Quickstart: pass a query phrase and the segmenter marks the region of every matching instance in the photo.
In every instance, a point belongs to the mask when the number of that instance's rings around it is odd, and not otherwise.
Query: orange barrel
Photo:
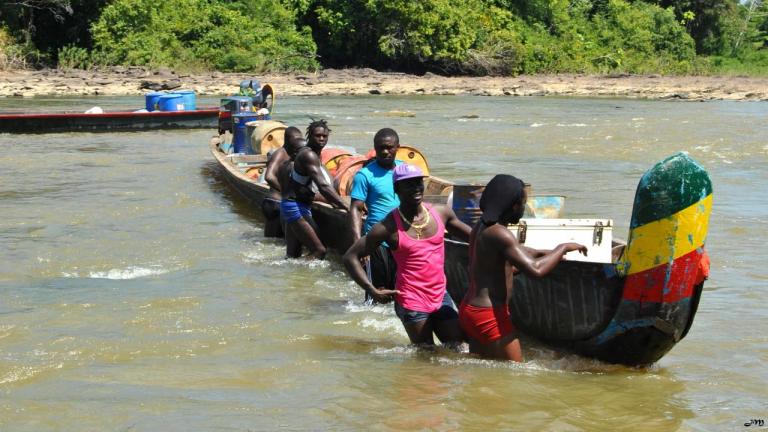
[[[354,175],[362,168],[369,159],[365,156],[359,155],[354,156],[349,156],[343,159],[336,170],[334,185],[338,193],[343,196],[348,196],[351,192]]]
[[[322,150],[321,156],[321,160],[326,169],[331,176],[335,176],[336,171],[342,159],[353,155],[342,149],[336,148],[326,148]]]
[[[413,147],[401,145],[396,154],[396,159],[401,160],[406,163],[417,166],[421,169],[425,176],[430,176],[430,171],[426,159],[420,151]],[[365,155],[369,158],[375,158],[376,154],[374,149],[372,149]]]
[[[283,146],[286,125],[282,122],[270,120],[258,120],[246,123],[250,131],[251,143],[254,154],[267,154],[271,151],[279,148]]]
[[[261,166],[257,167],[249,168],[245,173],[245,175],[251,178],[256,179],[258,180],[263,173],[265,169],[265,166]]]
[[[335,176],[339,166],[344,159],[354,156],[350,154],[341,154],[328,161],[325,167],[332,176]]]

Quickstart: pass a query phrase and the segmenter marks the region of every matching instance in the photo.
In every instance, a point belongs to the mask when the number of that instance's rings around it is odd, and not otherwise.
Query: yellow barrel
[[[409,164],[414,165],[420,168],[425,176],[429,176],[430,172],[428,164],[426,159],[422,153],[415,148],[408,146],[400,146],[396,155],[396,159],[401,160]]]
[[[282,122],[271,120],[258,120],[247,123],[247,127],[253,131],[250,132],[251,140],[251,144],[254,154],[267,154],[271,151],[283,147],[285,130],[287,126]]]
[[[396,154],[396,159],[400,160],[406,163],[417,166],[421,169],[425,176],[430,176],[430,170],[427,161],[423,154],[417,149],[413,147],[405,145],[401,145]],[[375,158],[376,154],[374,149],[372,149],[367,153],[366,157],[371,158]]]

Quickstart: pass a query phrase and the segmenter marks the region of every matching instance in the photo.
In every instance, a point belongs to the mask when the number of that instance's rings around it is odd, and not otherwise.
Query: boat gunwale
[[[100,119],[113,118],[152,118],[157,117],[161,118],[166,117],[190,117],[202,114],[218,114],[219,109],[216,107],[207,107],[195,110],[173,111],[108,111],[100,113],[65,112],[45,113],[4,113],[0,112],[0,121],[7,121],[23,119],[30,120],[63,119],[71,118],[75,119],[88,118]]]

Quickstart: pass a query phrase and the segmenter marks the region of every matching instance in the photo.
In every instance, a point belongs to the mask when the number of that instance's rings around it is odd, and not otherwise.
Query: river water
[[[0,134],[0,390],[0,430],[29,431],[142,430],[478,430],[741,430],[752,419],[768,420],[768,309],[760,302],[768,287],[765,246],[768,239],[768,104],[744,102],[691,103],[606,99],[363,96],[278,99],[278,117],[303,129],[312,117],[329,119],[332,143],[367,150],[377,129],[388,126],[400,132],[401,142],[423,150],[434,174],[451,180],[484,182],[497,172],[512,173],[533,184],[534,192],[565,194],[567,216],[613,218],[616,237],[626,238],[634,191],[643,172],[665,156],[684,149],[708,170],[714,183],[714,207],[707,244],[713,265],[691,333],[656,364],[644,370],[610,365],[528,344],[523,364],[485,361],[442,350],[430,353],[413,350],[390,306],[363,307],[361,292],[344,272],[337,255],[317,264],[285,259],[281,242],[263,238],[261,215],[228,187],[209,154],[207,143],[213,131],[168,131],[149,133],[17,135]],[[140,98],[0,99],[0,109],[131,108],[144,104]],[[204,98],[198,105],[216,104],[215,98]]]

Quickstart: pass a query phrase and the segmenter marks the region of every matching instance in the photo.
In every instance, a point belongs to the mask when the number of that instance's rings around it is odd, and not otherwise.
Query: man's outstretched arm
[[[391,241],[389,232],[383,223],[377,223],[367,235],[360,238],[347,250],[343,257],[344,264],[349,274],[357,284],[361,287],[376,301],[380,303],[386,303],[392,300],[394,295],[398,294],[398,290],[380,289],[376,288],[368,279],[365,270],[362,265],[361,258],[371,255],[380,244],[385,241]]]
[[[343,200],[333,188],[324,174],[320,165],[320,158],[313,152],[305,152],[307,158],[302,161],[307,169],[307,173],[311,179],[315,182],[321,195],[326,198],[329,204],[337,208],[345,210],[349,210],[347,203]]]
[[[529,275],[536,277],[541,277],[551,272],[562,259],[565,254],[571,251],[579,251],[586,256],[588,248],[577,243],[564,243],[538,257],[532,256],[527,250],[527,248],[521,245],[511,232],[504,227],[498,226],[494,232],[494,239],[502,248],[505,259],[519,270]]]

